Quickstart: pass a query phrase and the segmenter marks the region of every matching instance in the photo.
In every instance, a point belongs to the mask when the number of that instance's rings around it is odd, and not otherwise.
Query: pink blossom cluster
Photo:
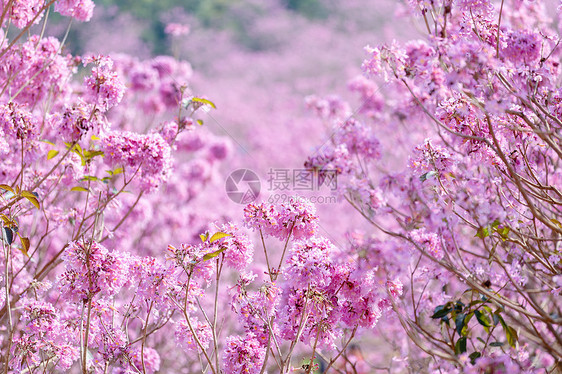
[[[127,271],[127,264],[123,259],[121,254],[115,253],[109,253],[108,249],[95,242],[87,243],[74,242],[69,244],[64,254],[63,262],[65,265],[65,271],[60,277],[61,295],[69,300],[80,301],[92,299],[95,295],[99,293],[104,296],[111,296],[118,292],[126,281]]]
[[[32,1],[20,0],[16,0],[6,4],[2,4],[0,8],[3,14],[7,11],[9,21],[16,27],[20,29],[27,27],[40,21],[42,17],[42,12],[40,12],[43,5],[41,1],[37,0]]]
[[[56,0],[55,5],[55,11],[59,12],[60,14],[65,16],[72,17],[80,21],[89,21],[93,15],[94,5],[93,1],[89,0]]]
[[[39,104],[44,100],[66,94],[70,88],[69,80],[74,68],[74,62],[70,55],[62,55],[60,42],[54,37],[41,37],[37,35],[32,35],[25,42],[14,45],[11,49],[5,49],[0,58],[2,65],[0,69],[0,79],[5,82],[5,88],[7,95],[6,100],[33,105]]]
[[[84,79],[87,94],[91,99],[93,104],[97,106],[100,110],[104,112],[115,106],[122,100],[125,89],[125,85],[117,73],[113,71],[113,61],[108,58],[100,56],[92,56],[84,59],[84,64],[93,63],[92,73]]]
[[[139,180],[141,184],[141,188],[150,190],[157,187],[167,179],[171,172],[172,163],[170,152],[170,147],[160,135],[156,133],[144,135],[128,132],[113,132],[106,135],[102,140],[101,148],[106,155],[105,162],[109,165],[123,166],[130,175],[139,174]]]
[[[188,25],[179,24],[175,23],[171,23],[165,26],[164,32],[171,35],[176,37],[189,34],[190,29]]]
[[[262,232],[263,235],[275,237],[282,240],[292,237],[296,239],[312,237],[318,230],[316,211],[314,206],[304,199],[295,198],[291,198],[286,202],[278,206],[262,203],[257,205],[251,204],[244,209],[245,226],[253,230]]]
[[[451,372],[535,372],[554,370],[559,354],[559,322],[555,317],[540,321],[539,315],[550,315],[561,305],[552,294],[560,270],[557,245],[548,233],[561,231],[561,227],[549,217],[558,210],[555,196],[560,186],[556,169],[560,154],[553,138],[561,126],[558,98],[560,70],[557,32],[546,16],[548,6],[542,2],[443,1],[410,1],[409,5],[426,34],[422,39],[403,42],[395,41],[366,49],[368,55],[363,64],[364,76],[353,80],[348,88],[359,95],[359,110],[344,122],[336,111],[319,112],[319,117],[333,121],[328,150],[343,147],[359,157],[350,157],[343,182],[338,181],[338,191],[366,222],[381,234],[369,239],[353,234],[353,247],[361,258],[380,253],[380,260],[369,263],[373,274],[388,270],[405,286],[389,286],[388,292],[401,289],[405,296],[400,304],[390,299],[385,306],[393,309],[396,319],[385,329],[395,334],[394,344],[414,343],[415,347],[396,353],[410,362],[430,357],[435,361],[428,370]],[[359,123],[377,133],[382,149],[378,158],[357,150],[369,137],[364,134],[352,141],[353,133],[338,137],[339,133]],[[323,166],[318,155],[314,154],[304,163],[312,171]],[[538,328],[528,336],[527,318],[537,318],[531,323]],[[330,103],[331,107],[355,107],[341,99],[341,103]],[[403,147],[409,157],[400,157],[394,149]],[[384,93],[377,97],[375,87],[385,84]],[[527,288],[530,282],[538,287],[532,291]],[[521,238],[533,235],[532,243]],[[369,276],[363,275],[364,284],[369,282]],[[396,257],[395,251],[408,257]],[[363,102],[370,109],[362,111]]]

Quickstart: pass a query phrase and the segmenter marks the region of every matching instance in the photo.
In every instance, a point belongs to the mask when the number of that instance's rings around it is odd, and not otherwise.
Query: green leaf
[[[456,330],[459,335],[462,335],[462,331],[464,326],[464,323],[466,315],[465,313],[459,313],[455,318],[455,322]]]
[[[474,236],[482,239],[489,236],[490,235],[489,228],[488,226],[484,227],[481,227],[478,229],[476,235]]]
[[[469,307],[479,304],[486,302],[485,300],[475,300],[471,301],[468,305],[468,307]]]
[[[499,321],[504,329],[504,331],[507,327],[507,325],[504,320],[502,316],[498,314],[496,314],[499,320]]]
[[[20,240],[22,245],[22,249],[21,250],[24,255],[29,258],[28,252],[30,247],[30,242],[29,238],[20,236]]]
[[[436,171],[430,171],[420,175],[420,177],[419,178],[422,183],[431,178],[438,174],[437,173]]]
[[[56,145],[52,142],[47,140],[39,140],[42,142],[46,143],[50,145],[54,146]]]
[[[507,326],[506,330],[505,328],[505,332],[508,344],[512,347],[515,348],[518,339],[518,335],[515,329],[510,326]]]
[[[493,313],[495,314],[492,314],[492,318],[493,320],[494,326],[498,324],[499,323],[499,319],[497,314]]]
[[[465,353],[467,350],[467,339],[466,337],[462,337],[458,339],[455,345],[455,352],[457,355],[460,354]]]
[[[199,124],[198,125],[202,126],[204,124],[203,120],[199,119],[198,119],[195,121]]]
[[[192,102],[196,102],[209,105],[210,106],[215,109],[216,109],[216,105],[214,103],[207,99],[195,97],[194,96],[191,100]]]
[[[3,238],[9,246],[13,242],[14,236],[14,232],[8,227],[3,227]]]
[[[31,192],[27,191],[23,191],[21,192],[21,196],[22,196],[28,200],[38,209],[40,209],[40,205],[39,201],[36,196],[36,195]]]
[[[76,186],[71,188],[71,191],[76,191],[87,192],[90,191],[86,188],[80,186]]]
[[[11,186],[10,186],[6,184],[0,184],[0,188],[7,191],[11,192],[12,194],[16,194],[15,193]]]
[[[468,326],[470,321],[474,315],[474,312],[470,312],[465,318],[464,321],[464,325],[460,333],[463,336],[467,336],[468,334]]]
[[[87,175],[82,178],[82,181],[99,181],[99,178],[95,176]]]
[[[89,160],[97,156],[104,156],[104,152],[102,151],[84,151],[84,157],[88,160]]]
[[[84,154],[84,152],[80,145],[77,143],[76,143],[73,148],[75,153],[80,154],[78,155],[83,156]]]
[[[456,301],[454,305],[454,310],[458,313],[460,313],[464,308],[465,304],[459,300],[460,301]]]
[[[55,157],[59,154],[59,151],[57,150],[50,150],[47,155],[47,160],[49,160]]]
[[[502,241],[506,241],[508,239],[508,235],[510,231],[510,228],[508,227],[504,227],[500,229],[497,229],[497,233],[499,234],[502,239]]]
[[[81,162],[82,166],[85,166],[86,165],[86,161],[83,150],[79,144],[77,143],[73,145],[73,143],[69,143],[65,142],[65,144],[68,150],[69,149],[74,153],[75,153],[81,158]]]
[[[207,232],[206,234],[200,234],[200,237],[203,243],[204,242],[207,240],[208,236]]]
[[[433,319],[438,319],[444,317],[452,311],[453,309],[450,302],[449,303],[442,305],[437,306],[434,311],[434,314],[430,317]]]
[[[489,345],[492,347],[500,347],[504,345],[506,343],[502,342],[497,342],[497,341],[495,342],[491,342]]]
[[[221,232],[216,232],[218,233],[213,234],[210,239],[210,243],[212,243],[220,239],[226,237],[231,236],[233,235]]]
[[[221,253],[225,251],[228,248],[224,247],[212,252],[207,254],[203,256],[203,261],[206,261],[216,257]]]
[[[469,355],[469,356],[471,364],[474,365],[477,359],[481,357],[481,353],[479,352],[474,352]]]
[[[486,327],[491,327],[492,325],[489,319],[485,313],[479,310],[475,310],[475,312],[474,312],[478,322],[483,326]]]
[[[516,330],[506,324],[505,320],[499,314],[498,316],[499,320],[504,330],[508,344],[512,347],[515,347],[518,337]]]

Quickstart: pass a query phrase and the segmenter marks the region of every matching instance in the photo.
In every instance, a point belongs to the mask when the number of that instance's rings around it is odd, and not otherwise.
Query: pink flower
[[[317,230],[317,223],[318,219],[314,205],[303,199],[291,197],[288,201],[277,206],[270,204],[266,204],[262,203],[258,205],[250,204],[244,209],[244,220],[246,227],[256,231],[262,231],[263,235],[276,237],[281,240],[285,240],[290,235],[295,239],[308,238],[315,234]]]
[[[189,327],[188,323],[184,320],[182,320],[176,324],[175,337],[177,345],[179,346],[188,352],[201,352],[201,348],[194,337],[192,331]],[[193,330],[203,349],[206,350],[212,340],[213,336],[211,328],[207,323],[199,321],[197,317],[190,317],[190,323]]]
[[[87,88],[87,92],[95,105],[104,112],[119,103],[123,97],[125,90],[125,86],[122,80],[117,73],[112,70],[113,63],[109,58],[98,56],[96,57],[87,58],[83,61],[86,64],[91,61],[94,65],[90,76],[85,77],[84,82]]]
[[[57,0],[55,3],[55,11],[59,12],[60,14],[65,16],[72,17],[80,21],[89,21],[93,15],[94,3],[90,0]]]
[[[189,26],[187,25],[180,24],[176,23],[169,23],[171,24],[167,24],[164,30],[165,33],[176,37],[185,35],[189,34],[190,30]]]
[[[226,338],[226,346],[223,355],[223,369],[226,374],[236,374],[240,373],[255,374],[259,373],[261,369],[265,355],[266,348],[258,341],[252,333],[249,333],[242,337],[230,336]]]
[[[63,258],[65,266],[65,271],[59,278],[59,285],[62,295],[69,300],[77,302],[89,300],[98,294],[104,296],[111,296],[118,293],[127,280],[128,268],[128,264],[125,259],[121,254],[114,252],[110,252],[100,244],[93,242],[71,242],[63,254]]]
[[[232,223],[227,223],[218,227],[219,232],[225,233],[230,235],[217,241],[214,246],[218,245],[218,246],[227,248],[224,252],[225,256],[225,264],[230,267],[238,271],[242,271],[252,262],[254,251],[254,246],[252,242],[245,233],[241,232],[239,228]]]
[[[299,287],[305,287],[312,284],[316,287],[325,287],[330,284],[334,271],[334,264],[331,258],[335,249],[333,245],[328,239],[313,237],[306,240],[295,242],[289,253],[289,257],[287,263],[283,272],[287,281],[292,284]]]
[[[170,147],[160,134],[154,133],[145,135],[129,132],[110,132],[107,136],[103,137],[101,148],[105,155],[104,161],[110,165],[119,165],[125,167],[129,177],[137,173],[139,174],[139,179],[142,189],[153,190],[166,181],[170,174],[172,164]]]
[[[427,229],[416,229],[411,232],[411,238],[418,244],[421,249],[437,259],[442,259],[444,255],[443,250],[443,245],[441,240],[437,234],[425,231]]]
[[[44,4],[42,0],[14,0],[10,5],[10,9],[8,14],[10,18],[11,23],[15,26],[20,29],[26,27],[36,15],[41,8]],[[37,24],[42,18],[42,14],[34,20],[33,24]],[[0,8],[3,12],[4,3]]]

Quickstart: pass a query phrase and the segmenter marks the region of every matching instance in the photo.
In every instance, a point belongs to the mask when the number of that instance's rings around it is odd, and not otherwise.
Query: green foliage
[[[70,143],[66,142],[65,145],[67,149],[79,156],[81,160],[82,166],[84,166],[94,158],[94,157],[101,156],[103,157],[104,155],[103,151],[95,150],[96,149],[85,150],[77,143]]]
[[[321,19],[326,18],[329,14],[328,10],[322,1],[318,0],[286,0],[286,7],[294,11],[303,15],[308,18],[315,19]]]
[[[502,225],[500,221],[496,219],[492,224],[479,228],[475,236],[476,237],[483,239],[490,236],[494,233],[498,234],[502,241],[508,240],[508,235],[510,231],[509,227]]]
[[[155,0],[98,0],[96,4],[104,7],[117,6],[120,12],[126,12],[138,19],[144,21],[145,27],[141,35],[142,39],[151,46],[153,54],[170,54],[168,36],[164,31],[166,25],[161,22],[162,15],[179,8],[198,19],[204,27],[231,31],[241,45],[251,50],[263,50],[269,48],[275,42],[268,40],[263,40],[263,36],[255,35],[252,30],[252,25],[264,10],[263,5],[257,5],[244,0]],[[284,0],[280,3],[287,9],[310,19],[326,19],[330,14],[330,9],[320,0]],[[69,42],[73,45],[73,49],[81,49],[78,40],[70,31]]]
[[[478,295],[477,291],[470,289],[463,294],[463,297],[471,296],[471,300],[466,303],[460,300],[447,302],[446,304],[438,305],[431,316],[432,319],[440,320],[441,325],[450,330],[448,334],[451,340],[451,347],[456,355],[467,352],[467,342],[475,338],[480,344],[474,341],[469,345],[477,349],[469,355],[472,363],[481,356],[481,352],[488,347],[502,347],[505,343],[497,341],[497,337],[493,332],[499,324],[502,327],[506,341],[511,347],[515,347],[518,340],[518,335],[516,330],[507,324],[501,314],[503,309],[497,308],[494,312],[491,307],[493,305],[487,297],[480,295],[478,299],[473,299],[475,295]],[[469,324],[473,316],[476,317],[477,324]],[[484,335],[482,332],[479,328],[483,329]],[[500,225],[495,225],[496,229]],[[479,337],[483,335],[485,339]]]

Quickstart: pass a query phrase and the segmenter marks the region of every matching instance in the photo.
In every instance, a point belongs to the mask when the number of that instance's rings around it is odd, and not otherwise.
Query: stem
[[[146,341],[148,324],[149,318],[154,302],[152,301],[148,310],[147,315],[145,322],[144,328],[143,337],[141,345],[141,356],[142,370],[143,374],[146,374],[146,371],[144,359],[144,349]]]
[[[140,200],[144,192],[145,191],[141,191],[138,196],[136,200],[126,213],[116,225],[112,230],[112,232],[114,232],[122,225],[132,212]],[[105,235],[101,240],[100,243],[101,243],[108,239],[109,235]]]
[[[313,362],[315,358],[316,354],[316,349],[320,333],[320,326],[317,325],[317,331],[315,339],[313,346],[312,353],[310,360],[310,362],[306,371],[306,374],[310,374],[313,367]]]
[[[260,374],[264,374],[267,367],[267,365],[269,354],[269,352],[271,344],[271,334],[272,333],[268,334],[268,338],[266,350],[266,353],[262,367],[260,371]]]
[[[42,177],[40,181],[34,184],[30,189],[30,191],[33,191],[47,179],[56,169],[62,162],[71,151],[71,150],[77,142],[74,142],[56,164],[51,168],[47,174]],[[0,211],[2,211],[10,207],[23,198],[19,197],[14,199],[9,203],[1,207],[0,206]]]
[[[190,321],[189,316],[187,312],[187,304],[189,288],[189,282],[190,278],[188,278],[188,282],[186,286],[186,290],[185,297],[183,312],[186,322],[199,348],[202,352],[206,359],[213,374],[217,374],[217,372],[214,367],[212,362],[206,351],[203,347],[201,342],[196,333]]]
[[[264,251],[266,262],[268,270],[268,274],[272,282],[274,281],[273,278],[273,274],[272,274],[270,265],[266,248],[265,242],[261,228],[260,226],[259,233],[260,231],[260,236],[262,243]]]
[[[10,251],[10,246],[6,247],[3,239],[2,241],[2,245],[5,252],[5,304],[7,308],[8,320],[8,335],[9,337],[8,348],[6,352],[6,356],[4,368],[4,373],[7,374],[8,372],[8,367],[10,351],[12,342],[13,332],[13,324],[11,311],[10,298],[10,290],[9,273]]]
[[[217,368],[219,368],[218,349],[217,324],[218,312],[218,303],[219,285],[219,281],[222,268],[222,261],[219,268],[219,261],[218,257],[216,261],[217,270],[215,290],[214,311],[213,322],[212,327],[214,347],[215,364]],[[224,258],[224,254],[222,257]]]
[[[340,352],[332,359],[330,361],[328,365],[325,369],[324,372],[328,372],[328,371],[347,348],[347,347],[350,343],[354,337],[358,327],[358,324],[353,330],[350,337]]]
[[[497,37],[496,46],[496,58],[499,57],[499,53],[500,35],[500,28],[502,17],[503,10],[504,0],[502,0],[501,3],[500,7],[500,11],[498,23]]]
[[[297,334],[295,338],[292,342],[288,353],[285,359],[286,360],[282,360],[282,364],[283,370],[285,365],[290,363],[291,356],[301,336],[305,326],[308,319],[307,311],[309,299],[308,294],[310,291],[310,285],[306,291],[305,298],[305,305],[304,303],[301,319],[299,323],[299,328]]]
[[[92,304],[92,299],[90,296],[88,300],[88,305],[85,330],[85,334],[83,347],[83,357],[82,364],[83,362],[82,372],[83,374],[87,374],[87,360],[88,344],[90,325],[91,312]]]
[[[35,78],[51,65],[54,61],[54,57],[59,54],[63,47],[69,34],[72,23],[73,18],[71,18],[66,30],[65,34],[55,55],[55,56],[45,63],[42,68],[37,71],[33,76],[28,79],[12,97],[10,97],[9,101],[13,101]]]
[[[274,277],[274,280],[276,280],[281,268],[283,262],[287,247],[288,247],[288,243],[292,234],[292,232],[296,223],[296,219],[295,221],[293,221],[291,228],[285,243],[281,258],[279,264],[278,269],[277,267],[276,273]]]

